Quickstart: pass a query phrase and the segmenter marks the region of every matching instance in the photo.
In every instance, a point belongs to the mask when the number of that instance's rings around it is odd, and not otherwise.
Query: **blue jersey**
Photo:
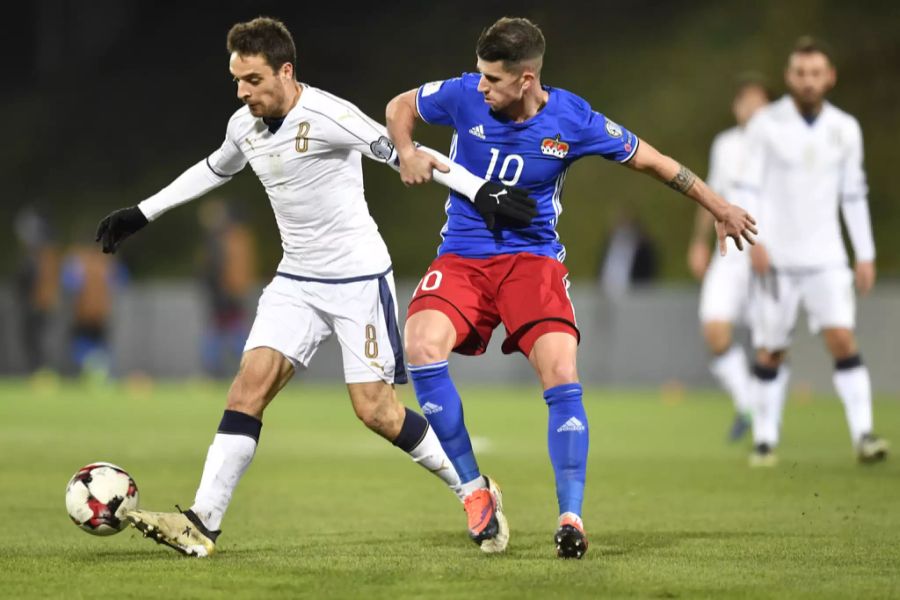
[[[579,157],[596,154],[613,161],[626,162],[635,154],[639,141],[637,136],[591,108],[587,101],[565,90],[544,86],[549,95],[547,103],[539,113],[525,122],[517,123],[491,110],[478,90],[479,74],[468,73],[456,78],[424,84],[418,89],[416,98],[418,114],[428,123],[453,126],[454,130],[449,157],[473,173],[493,181],[525,188],[537,202],[538,214],[529,227],[488,229],[471,201],[454,192],[450,194],[446,208],[448,219],[442,231],[443,242],[438,251],[439,255],[451,253],[472,258],[483,258],[501,254],[527,252],[564,260],[565,252],[555,229],[562,211],[561,196],[567,168]]]

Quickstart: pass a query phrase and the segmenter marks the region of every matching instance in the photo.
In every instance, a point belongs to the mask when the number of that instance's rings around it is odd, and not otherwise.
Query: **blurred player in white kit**
[[[807,313],[811,332],[819,332],[834,361],[833,383],[844,406],[852,443],[860,463],[880,462],[887,457],[888,443],[874,434],[869,370],[863,364],[855,336],[855,285],[860,294],[868,294],[875,282],[875,251],[868,206],[861,129],[856,119],[824,99],[836,82],[836,71],[826,47],[809,37],[799,39],[788,59],[785,78],[789,94],[758,111],[747,126],[747,157],[739,172],[738,201],[748,206],[760,220],[760,242],[750,250],[753,271],[752,332],[757,355],[753,371],[753,428],[754,450],[749,459],[752,466],[774,466],[784,399],[784,386],[778,381],[801,304]],[[841,233],[840,211],[854,250],[855,271],[850,269]]]
[[[711,255],[714,221],[708,211],[697,209],[694,231],[688,251],[688,265],[693,277],[702,280],[699,314],[704,339],[713,357],[709,368],[719,384],[731,397],[736,413],[728,435],[729,441],[737,441],[749,430],[751,418],[750,368],[744,350],[734,342],[733,328],[748,324],[751,271],[749,253],[730,251],[724,256],[717,252]],[[734,203],[734,186],[738,184],[738,172],[744,156],[745,126],[755,112],[770,101],[770,93],[763,79],[753,73],[740,76],[731,107],[737,125],[717,134],[711,147],[707,182],[717,193]],[[779,380],[786,383],[787,379],[783,372]]]

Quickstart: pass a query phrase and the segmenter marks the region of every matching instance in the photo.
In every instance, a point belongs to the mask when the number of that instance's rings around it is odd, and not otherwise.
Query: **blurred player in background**
[[[726,256],[716,255],[710,260],[710,235],[714,224],[712,214],[698,206],[694,230],[688,253],[688,265],[693,276],[702,280],[699,314],[705,341],[713,355],[710,370],[720,385],[731,396],[735,411],[735,417],[728,436],[731,441],[739,440],[749,430],[751,415],[750,369],[744,350],[733,340],[733,326],[747,323],[751,272],[749,253],[729,252]],[[754,75],[745,75],[740,79],[731,107],[737,125],[718,134],[712,143],[707,181],[711,188],[730,201],[734,201],[733,186],[737,185],[738,175],[744,156],[745,126],[754,113],[770,101],[770,92],[761,78]],[[786,385],[787,377],[783,373],[779,380]]]
[[[497,483],[481,475],[463,419],[462,402],[449,373],[448,360],[451,351],[472,355],[484,353],[494,329],[503,322],[508,333],[501,349],[506,353],[521,352],[532,364],[540,380],[549,410],[548,439],[549,455],[555,473],[559,512],[558,527],[554,539],[560,558],[581,558],[588,546],[581,517],[588,447],[588,428],[576,366],[578,332],[568,290],[565,251],[555,230],[561,211],[561,196],[566,170],[578,157],[598,155],[654,176],[713,212],[723,252],[725,236],[750,239],[754,221],[744,210],[723,200],[683,165],[662,154],[623,127],[593,110],[585,100],[565,90],[541,85],[540,78],[545,42],[540,29],[525,18],[502,18],[484,31],[477,42],[477,72],[426,84],[395,97],[387,107],[387,127],[401,157],[401,179],[408,184],[427,181],[437,164],[433,156],[416,150],[411,135],[417,120],[454,127],[450,156],[471,171],[508,185],[521,185],[539,199],[537,218],[527,223],[480,215],[463,196],[450,194],[439,254],[421,281],[410,304],[405,336],[413,383],[420,404],[461,478],[471,538],[486,552],[504,551],[509,535]]]
[[[201,205],[198,216],[204,235],[199,274],[205,290],[209,315],[202,345],[203,365],[207,375],[218,378],[230,375],[238,365],[249,330],[249,298],[257,292],[256,253],[255,239],[251,230],[222,199],[214,198]]]
[[[71,309],[71,320],[69,328],[70,360],[76,373],[96,383],[105,383],[109,378],[112,368],[112,359],[110,352],[109,333],[116,290],[128,283],[128,271],[122,263],[111,256],[100,254],[88,243],[79,242],[73,245],[67,252],[63,262],[61,275],[62,285]],[[89,240],[89,234],[76,239]]]
[[[230,119],[222,146],[155,195],[135,206],[114,212],[99,223],[97,238],[110,253],[126,238],[168,210],[226,183],[249,163],[264,186],[275,214],[285,253],[274,278],[263,292],[238,373],[228,394],[227,406],[209,451],[192,509],[175,513],[135,511],[127,515],[133,525],[157,541],[192,556],[206,556],[214,552],[220,524],[238,482],[254,456],[261,430],[263,411],[299,367],[308,365],[320,344],[334,333],[342,347],[345,377],[351,402],[358,417],[372,430],[387,438],[458,493],[458,477],[424,417],[399,403],[392,384],[405,382],[406,375],[398,326],[390,256],[366,205],[360,155],[385,163],[393,163],[396,155],[383,127],[346,101],[296,80],[296,52],[293,38],[282,22],[264,17],[234,25],[226,38],[231,70],[242,106]],[[504,207],[516,201],[532,211],[534,202],[519,190],[486,182],[447,160],[435,179],[480,202],[488,194],[503,195]]]
[[[774,466],[784,400],[784,387],[777,379],[786,356],[800,305],[806,310],[811,331],[822,333],[823,340],[834,361],[833,383],[844,405],[852,442],[860,462],[876,462],[886,459],[888,443],[874,434],[870,376],[861,358],[854,332],[855,319],[854,272],[850,270],[841,232],[839,212],[842,216],[855,252],[855,286],[861,294],[868,294],[875,282],[875,251],[868,206],[861,130],[857,119],[824,100],[836,81],[836,71],[827,48],[811,38],[801,38],[789,55],[785,78],[789,94],[758,111],[747,127],[747,159],[739,174],[738,196],[760,217],[762,235],[751,253],[754,281],[752,332],[757,355],[754,370],[753,428],[754,450],[749,461],[756,466]]]
[[[20,246],[20,258],[16,273],[16,291],[21,331],[20,344],[25,361],[25,368],[29,375],[46,375],[52,379],[46,335],[50,319],[58,304],[60,283],[60,253],[50,224],[39,209],[32,205],[25,205],[16,215],[14,222],[14,231]]]
[[[607,234],[607,239],[602,251],[600,268],[598,274],[600,288],[607,298],[616,301],[624,299],[632,288],[651,285],[658,276],[659,266],[657,246],[654,240],[650,235],[640,218],[626,207],[620,207],[611,229]],[[699,209],[706,215],[705,210]]]

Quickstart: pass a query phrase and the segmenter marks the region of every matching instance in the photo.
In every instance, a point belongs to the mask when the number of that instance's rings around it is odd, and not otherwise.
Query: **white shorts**
[[[699,316],[702,323],[721,321],[732,323],[747,323],[750,293],[751,267],[747,251],[741,252],[731,246],[726,257],[720,256],[717,251],[702,281]]]
[[[764,277],[753,276],[752,333],[754,347],[772,351],[786,349],[790,345],[792,332],[798,316],[798,310],[801,302],[808,317],[808,326],[811,333],[816,335],[822,328],[844,328],[853,329],[855,325],[855,300],[852,271],[847,266],[802,272],[773,272]]]
[[[381,381],[404,384],[407,380],[398,323],[393,276],[390,271],[369,278],[339,282],[312,281],[283,274],[278,274],[265,289],[259,301],[256,317],[244,348],[245,352],[254,348],[267,347],[277,350],[297,366],[307,367],[320,344],[335,333],[342,349],[345,383],[359,383]]]

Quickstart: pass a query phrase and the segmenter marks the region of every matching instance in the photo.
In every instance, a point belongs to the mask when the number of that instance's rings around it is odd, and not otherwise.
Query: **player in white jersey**
[[[869,293],[875,282],[875,252],[868,207],[861,130],[855,118],[824,100],[837,78],[827,50],[809,37],[800,39],[790,55],[785,75],[789,95],[760,110],[747,126],[747,160],[741,170],[740,194],[760,220],[761,241],[750,252],[755,275],[752,328],[757,355],[755,368],[752,465],[769,466],[776,463],[774,449],[777,445],[785,392],[776,380],[788,349],[799,306],[804,305],[812,332],[821,332],[826,347],[835,360],[834,385],[844,405],[852,442],[860,462],[877,462],[886,458],[888,443],[873,433],[870,377],[861,360],[854,332],[855,319],[854,274],[849,268],[838,216],[840,210],[854,249],[856,286],[861,294]]]
[[[737,441],[748,431],[750,424],[750,372],[745,352],[733,339],[733,326],[746,324],[750,286],[750,262],[748,253],[730,251],[724,256],[717,252],[711,259],[710,235],[714,225],[714,219],[708,211],[697,208],[694,231],[688,251],[688,265],[694,277],[702,280],[699,314],[704,339],[713,357],[710,370],[720,385],[731,396],[735,410],[735,417],[728,435],[730,441]],[[769,91],[762,79],[754,75],[746,75],[740,79],[731,106],[737,125],[718,134],[712,144],[707,182],[710,187],[728,200],[733,201],[733,186],[738,182],[738,173],[744,153],[745,125],[757,110],[770,101]]]
[[[204,557],[214,552],[221,522],[236,485],[255,454],[265,408],[300,366],[307,366],[321,342],[335,333],[342,348],[345,379],[355,413],[368,427],[408,453],[413,460],[438,476],[460,497],[458,476],[425,419],[398,402],[392,384],[406,382],[389,254],[365,203],[360,155],[397,167],[394,150],[383,128],[349,102],[295,80],[296,50],[290,33],[281,22],[266,17],[235,25],[228,34],[230,65],[243,106],[230,119],[222,146],[158,193],[134,207],[118,210],[101,221],[97,235],[105,252],[114,252],[123,240],[166,211],[225,183],[248,164],[263,184],[275,214],[285,253],[274,279],[264,290],[237,375],[229,391],[226,409],[209,451],[195,500],[190,510],[168,513],[133,511],[126,518],[146,535],[185,554]],[[504,192],[502,205],[497,199],[489,203],[495,212],[511,206],[527,214],[535,203],[521,190],[483,181],[439,154],[442,171],[433,174],[438,181],[483,204],[484,194]]]

